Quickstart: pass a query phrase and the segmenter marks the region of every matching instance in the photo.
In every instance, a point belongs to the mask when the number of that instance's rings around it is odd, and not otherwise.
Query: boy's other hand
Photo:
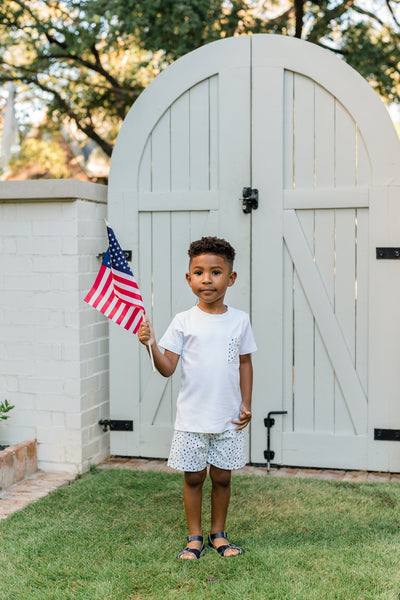
[[[155,341],[155,336],[154,331],[150,322],[147,316],[145,316],[139,328],[138,333],[138,338],[141,343],[145,345],[152,345]]]
[[[250,409],[241,405],[239,413],[239,416],[238,420],[233,420],[232,422],[237,425],[236,430],[237,431],[244,429],[248,424],[252,418],[252,414]]]

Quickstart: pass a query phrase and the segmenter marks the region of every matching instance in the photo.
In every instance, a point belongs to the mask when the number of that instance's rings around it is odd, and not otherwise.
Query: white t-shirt
[[[208,314],[196,306],[175,316],[159,343],[162,348],[169,350],[181,356],[181,388],[178,396],[175,430],[203,433],[219,433],[236,427],[231,421],[238,418],[241,401],[239,366],[239,355],[252,353],[257,349],[248,316],[245,312],[229,307],[227,312],[218,315]]]

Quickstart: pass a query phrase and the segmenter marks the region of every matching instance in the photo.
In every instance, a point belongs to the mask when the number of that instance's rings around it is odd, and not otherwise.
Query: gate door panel
[[[137,176],[132,178],[133,189],[125,194],[125,213],[116,214],[115,219],[123,223],[129,237],[138,240],[139,265],[133,265],[134,273],[138,272],[139,284],[147,311],[159,340],[174,314],[195,305],[195,298],[184,278],[188,268],[188,249],[190,242],[205,235],[226,236],[239,251],[237,264],[239,279],[226,298],[228,302],[246,311],[250,311],[250,220],[243,214],[239,200],[243,186],[249,183],[250,176],[250,40],[244,37],[240,43],[218,45],[216,53],[210,53],[210,60],[199,63],[199,81],[195,82],[193,59],[182,59],[165,72],[164,86],[168,93],[159,92],[158,102],[162,103],[165,96],[173,99],[153,122],[144,107],[140,120],[149,120],[149,130],[142,137],[144,143],[137,170]],[[153,371],[145,348],[137,349],[137,339],[125,340],[124,344],[129,346],[126,357],[121,358],[122,335],[111,326],[111,354],[126,362],[125,382],[121,383],[111,372],[111,388],[114,410],[133,415],[134,433],[112,436],[112,453],[151,457],[167,457],[169,450],[175,417],[175,407],[180,381],[180,368],[169,381]],[[142,95],[154,97],[153,85]],[[118,399],[117,388],[126,390]],[[128,390],[127,377],[133,384]],[[119,210],[115,201],[113,210]]]

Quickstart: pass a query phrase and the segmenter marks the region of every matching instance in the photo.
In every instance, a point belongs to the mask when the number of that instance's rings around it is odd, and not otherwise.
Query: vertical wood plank
[[[170,110],[167,110],[156,125],[152,133],[152,191],[170,191],[171,187],[171,166],[170,162],[171,157],[170,136]]]
[[[335,107],[335,119],[336,123],[335,130],[335,178],[337,187],[344,186],[352,186],[356,184],[356,124],[345,108],[336,100]]]
[[[285,189],[294,189],[294,103],[294,73],[290,71],[284,70],[284,93],[283,98],[284,104],[283,119],[284,117],[283,134],[283,183]]]
[[[369,275],[369,262],[368,258],[369,250],[369,216],[368,209],[359,209],[356,211],[357,221],[357,267],[356,271],[357,277],[356,318],[356,367],[363,389],[367,394],[368,380],[368,297]]]
[[[154,311],[153,316],[153,325],[158,340],[169,325],[171,318],[172,285],[175,281],[175,277],[172,277],[171,246],[171,213],[167,212],[152,213],[152,226],[153,284]],[[160,419],[164,419],[163,424],[167,425],[171,425],[171,381],[167,386],[156,413],[153,418],[158,417],[158,423],[161,423]]]
[[[189,93],[190,103],[190,186],[191,190],[209,190],[209,153],[210,149],[209,144],[210,110],[209,103],[209,84],[207,79],[192,88]]]
[[[294,405],[294,419],[295,431],[314,431],[314,317],[300,281],[295,272],[294,291]],[[314,211],[298,210],[296,214],[300,223],[310,251],[310,257],[314,257]]]
[[[151,134],[146,143],[142,157],[140,162],[138,178],[138,191],[151,191],[151,179],[152,175],[151,160],[151,144],[152,146]]]
[[[283,377],[282,388],[283,404],[282,409],[287,411],[287,416],[283,421],[283,431],[293,431],[294,425],[293,400],[293,369],[294,365],[293,354],[294,325],[293,314],[293,299],[294,269],[292,260],[287,249],[286,244],[284,244],[283,269],[283,363]]]
[[[317,324],[315,330],[315,432],[334,433],[334,372],[325,346],[323,342]],[[334,303],[334,210],[316,210],[315,215],[315,260],[333,309]]]
[[[335,102],[333,96],[316,84],[315,89],[315,187],[329,187],[334,184],[335,170]]]
[[[190,136],[189,113],[189,92],[186,92],[175,101],[171,107],[171,190],[189,190],[190,186],[190,166],[189,162],[190,152]]]
[[[195,303],[195,298],[190,288],[187,283],[185,275],[188,269],[189,258],[187,253],[190,242],[190,224],[191,216],[189,212],[177,212],[172,214],[171,229],[171,264],[173,265],[174,279],[174,283],[172,287],[172,297],[171,318],[176,314],[190,308]],[[176,400],[180,389],[181,367],[180,361],[171,381],[172,405],[172,424],[175,420],[176,410]]]
[[[250,37],[247,42],[243,59],[249,60],[247,66],[233,67],[220,72],[218,93],[219,103],[218,113],[219,133],[219,191],[220,200],[219,223],[219,235],[228,240],[237,251],[235,262],[235,268],[239,274],[239,278],[233,287],[229,289],[228,302],[235,307],[250,312],[250,252],[251,246],[250,233],[251,217],[242,213],[239,199],[244,185],[250,185],[251,178],[250,163]]]
[[[309,79],[300,75],[296,74],[294,80],[294,96],[295,118],[294,125],[295,129],[294,140],[294,177],[296,189],[302,187],[313,188],[315,183],[314,176],[314,161],[315,157],[314,138],[314,83]]]
[[[355,361],[355,263],[356,258],[355,249],[355,211],[351,209],[337,209],[335,216],[335,252],[336,256],[335,269],[335,313],[348,347],[351,357]],[[335,433],[351,433],[353,429],[347,410],[346,403],[339,385],[335,387]]]
[[[262,48],[258,48],[259,38],[253,41],[252,138],[252,184],[259,189],[260,199],[259,209],[252,214],[253,253],[252,264],[252,318],[258,349],[254,356],[255,373],[263,373],[263,378],[255,378],[254,395],[254,405],[251,434],[251,459],[255,462],[263,462],[266,440],[266,433],[263,423],[263,417],[271,410],[282,410],[283,329],[283,298],[282,294],[283,242],[282,234],[283,226],[282,202],[283,162],[284,153],[283,149],[284,69],[272,68],[262,65],[263,53]],[[277,419],[272,436],[272,440],[277,462],[281,461],[281,427],[286,417]],[[268,395],[265,388],[265,381],[268,381]]]
[[[152,245],[152,226],[151,213],[139,213],[139,242],[140,252],[138,258],[138,282],[144,303],[146,314],[153,324],[153,305],[152,282],[152,256],[153,250]],[[151,363],[146,350],[144,346],[140,345],[140,396],[142,397],[148,380],[152,373]]]
[[[296,272],[295,271],[294,284],[294,431],[298,432],[313,431],[314,427],[314,403],[313,399],[314,395],[313,384],[313,348],[314,344],[313,335],[313,317],[304,292]]]
[[[177,313],[187,309],[194,303],[194,297],[192,292],[187,283],[185,274],[188,270],[189,259],[188,254],[188,249],[191,241],[190,237],[191,219],[191,213],[187,212],[178,212],[172,213],[171,230],[171,263],[173,266],[174,280],[172,288],[171,318]]]
[[[219,122],[218,118],[219,96],[219,83],[218,76],[214,76],[209,79],[209,105],[210,109],[209,116],[209,185],[209,190],[215,190],[219,188]]]
[[[369,157],[366,149],[364,140],[359,129],[357,127],[356,137],[357,135],[357,177],[356,182],[358,186],[369,186],[371,181],[371,171]]]

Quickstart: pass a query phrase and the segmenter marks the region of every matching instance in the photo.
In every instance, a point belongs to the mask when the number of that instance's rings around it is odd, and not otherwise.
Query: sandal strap
[[[217,550],[222,556],[226,556],[225,555],[226,550],[231,549],[235,549],[239,551],[236,555],[232,555],[234,556],[241,555],[243,552],[241,547],[233,544],[226,544],[228,545],[223,545],[217,548]]]
[[[196,535],[190,536],[191,535],[187,536],[187,542],[198,541],[199,541],[203,542],[204,540],[203,536]]]
[[[228,538],[227,532],[216,532],[218,533],[214,533],[210,534],[210,539],[213,540],[217,538],[223,538],[227,539],[227,536]]]

